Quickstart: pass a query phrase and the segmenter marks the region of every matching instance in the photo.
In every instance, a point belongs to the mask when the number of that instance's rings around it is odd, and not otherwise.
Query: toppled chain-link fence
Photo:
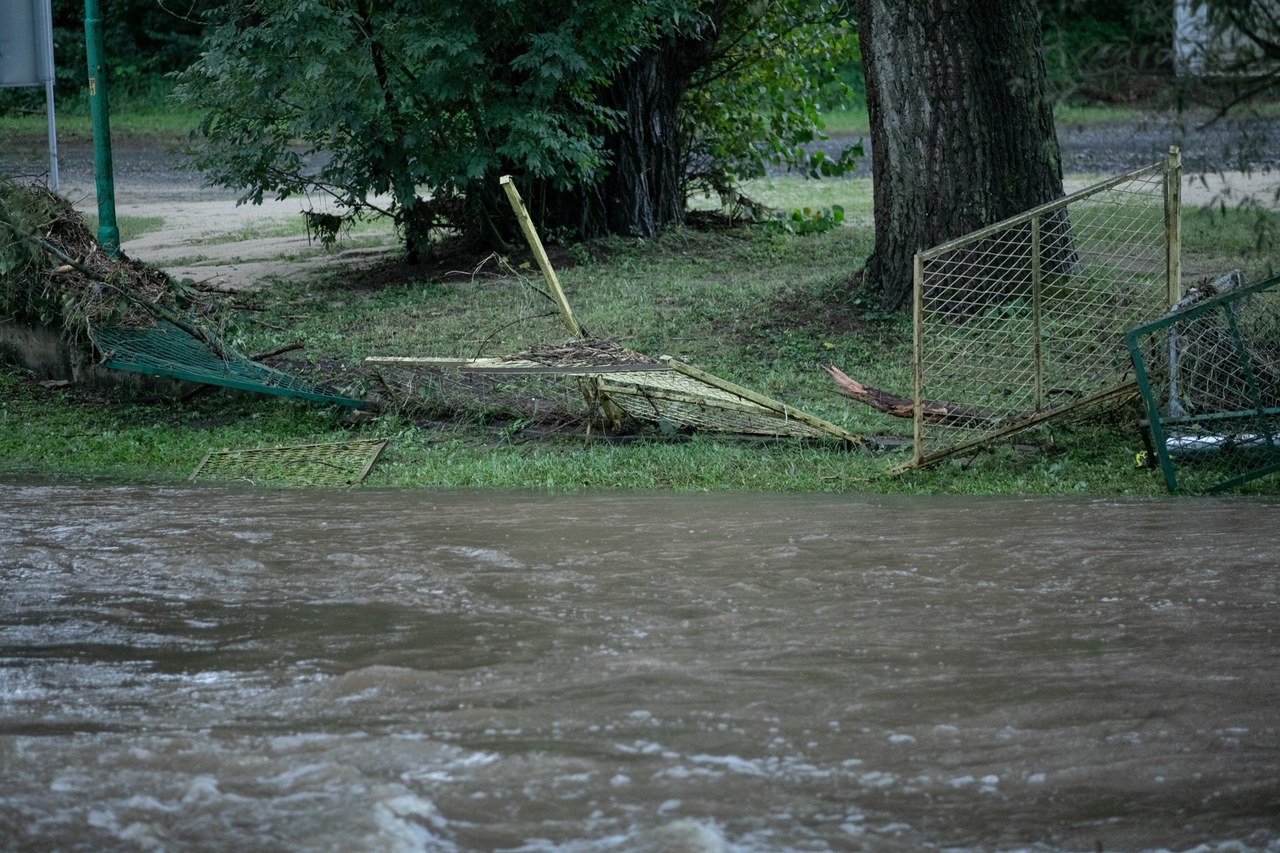
[[[1035,425],[1051,417],[1133,390],[1131,367],[1124,336],[1127,329],[1164,311],[1180,297],[1178,202],[1181,172],[1176,149],[1167,161],[1114,178],[916,255],[914,313],[914,457],[907,467],[926,465]]]
[[[1201,290],[1194,290],[1167,316],[1129,331],[1126,338],[1148,415],[1144,423],[1148,462],[1160,465],[1169,491],[1212,492],[1234,488],[1255,479],[1280,472],[1280,275],[1251,286],[1237,285],[1238,276],[1228,276]]]
[[[95,346],[103,355],[103,364],[110,369],[160,376],[259,393],[299,398],[313,402],[357,409],[365,405],[362,400],[340,393],[337,389],[308,381],[254,361],[225,343],[212,331],[192,323],[183,328],[167,320],[155,320],[152,324],[137,329],[118,325],[96,329],[92,335]]]
[[[516,356],[475,359],[416,357],[368,357],[380,381],[404,411],[425,415],[450,413],[483,405],[496,416],[522,425],[588,427],[595,423],[619,431],[624,418],[653,424],[666,431],[682,430],[756,436],[838,439],[859,446],[864,440],[842,428],[766,396],[668,356],[654,360],[605,340],[594,339],[534,348]]]

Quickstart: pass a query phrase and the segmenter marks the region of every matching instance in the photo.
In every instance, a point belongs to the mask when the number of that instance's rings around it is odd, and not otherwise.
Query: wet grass
[[[1028,439],[1036,444],[1006,445],[925,471],[898,477],[888,475],[888,466],[902,457],[840,447],[836,442],[735,440],[703,436],[632,436],[623,441],[576,433],[530,436],[489,426],[461,423],[414,426],[391,414],[357,428],[341,426],[338,410],[289,401],[214,391],[183,402],[104,399],[34,385],[19,370],[7,365],[0,372],[0,473],[6,475],[172,483],[189,477],[208,450],[267,447],[338,441],[359,437],[390,437],[391,443],[366,482],[370,486],[414,488],[455,487],[542,488],[556,490],[605,489],[657,489],[684,492],[711,491],[1093,494],[1158,494],[1162,487],[1155,472],[1133,467],[1133,432],[1122,424],[1064,426]]]
[[[899,478],[887,474],[905,455],[846,448],[836,441],[756,440],[667,434],[656,428],[625,436],[604,436],[579,424],[552,430],[482,406],[440,422],[388,413],[358,427],[343,426],[339,409],[213,390],[188,398],[105,397],[40,386],[11,365],[0,375],[0,470],[9,473],[173,482],[189,475],[207,451],[383,437],[394,439],[367,480],[370,486],[591,488],[824,492],[855,491],[1154,494],[1162,489],[1157,477],[1132,465],[1141,441],[1132,426],[1137,410],[1105,423],[1054,424],[974,456]],[[910,390],[909,325],[905,316],[880,317],[842,296],[870,248],[868,230],[850,226],[803,238],[758,226],[724,231],[673,230],[656,241],[612,240],[556,254],[560,277],[584,327],[644,353],[682,356],[699,366],[866,436],[906,436],[910,425],[837,397],[822,366],[833,362],[851,375],[903,394]],[[295,339],[306,342],[295,367],[354,380],[354,392],[370,390],[360,364],[366,355],[467,356],[501,354],[569,337],[533,287],[541,283],[513,257],[514,271],[487,266],[423,273],[386,267],[362,277],[332,272],[303,282],[280,283],[240,298],[245,306],[233,339],[246,352],[263,351]],[[758,188],[761,195],[790,204],[802,190],[786,185]]]
[[[1159,474],[1133,464],[1141,445],[1135,403],[1103,415],[1047,425],[975,454],[906,476],[889,476],[905,453],[846,448],[836,441],[746,440],[648,430],[608,437],[579,423],[552,429],[482,404],[442,421],[388,412],[358,426],[344,425],[341,410],[286,400],[212,390],[185,397],[173,391],[152,399],[140,392],[100,394],[40,385],[11,363],[0,364],[0,473],[167,482],[186,478],[209,450],[265,447],[377,437],[393,439],[367,483],[387,487],[503,487],[771,491],[879,491],[990,494],[1161,494]],[[822,366],[832,363],[857,379],[903,395],[911,389],[910,324],[905,314],[887,315],[849,298],[849,283],[871,250],[869,182],[771,179],[750,184],[747,194],[775,208],[843,206],[847,224],[823,233],[799,236],[768,226],[677,228],[654,240],[612,240],[552,250],[557,269],[579,320],[590,332],[653,356],[672,354],[864,436],[904,438],[911,425],[836,396]],[[388,263],[368,270],[332,269],[302,281],[276,282],[239,298],[231,340],[245,352],[263,352],[299,340],[306,348],[290,355],[290,369],[343,381],[354,395],[377,390],[362,360],[369,355],[490,356],[568,339],[526,254],[511,257],[510,265],[462,254],[426,269]],[[1183,229],[1188,260],[1237,257],[1250,248],[1261,262],[1256,233],[1276,226],[1276,216],[1249,211],[1188,212]],[[142,221],[128,227],[144,230],[161,224]]]

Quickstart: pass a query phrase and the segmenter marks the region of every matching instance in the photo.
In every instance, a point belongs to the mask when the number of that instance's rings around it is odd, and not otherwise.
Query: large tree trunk
[[[860,34],[870,118],[875,215],[875,248],[866,266],[864,282],[882,288],[885,307],[898,308],[911,294],[913,254],[1062,195],[1061,167],[1051,108],[1046,93],[1037,0],[943,0],[896,2],[889,0],[858,0]]]
[[[679,106],[695,71],[707,61],[715,37],[698,38],[672,38],[638,56],[600,95],[601,104],[624,115],[619,129],[605,135],[604,146],[612,160],[600,182],[585,192],[565,193],[546,190],[543,218],[548,228],[567,227],[582,239],[614,234],[652,238],[666,226],[683,222],[685,181],[682,171],[682,144]]]

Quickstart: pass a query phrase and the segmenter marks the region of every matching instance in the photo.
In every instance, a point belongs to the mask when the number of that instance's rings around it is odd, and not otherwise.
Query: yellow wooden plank
[[[500,178],[500,182],[516,215],[520,227],[550,288],[566,326],[573,335],[581,337],[582,331],[573,313],[530,217],[510,176],[506,175]]]

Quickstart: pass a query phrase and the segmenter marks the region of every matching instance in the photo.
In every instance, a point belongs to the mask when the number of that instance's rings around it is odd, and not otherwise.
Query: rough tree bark
[[[624,117],[618,130],[606,134],[604,141],[611,162],[602,180],[585,192],[564,193],[546,189],[543,218],[548,227],[566,227],[585,239],[614,234],[652,238],[666,226],[684,221],[684,179],[679,105],[696,71],[709,61],[715,42],[714,30],[701,38],[669,38],[657,47],[642,52],[601,94],[602,105],[620,112]]]
[[[1037,0],[1007,0],[998,4],[982,0],[858,0],[858,15],[870,120],[875,214],[875,248],[864,270],[864,282],[882,288],[884,306],[896,309],[912,292],[913,254],[1062,195],[1061,165],[1050,103],[1046,94]]]

